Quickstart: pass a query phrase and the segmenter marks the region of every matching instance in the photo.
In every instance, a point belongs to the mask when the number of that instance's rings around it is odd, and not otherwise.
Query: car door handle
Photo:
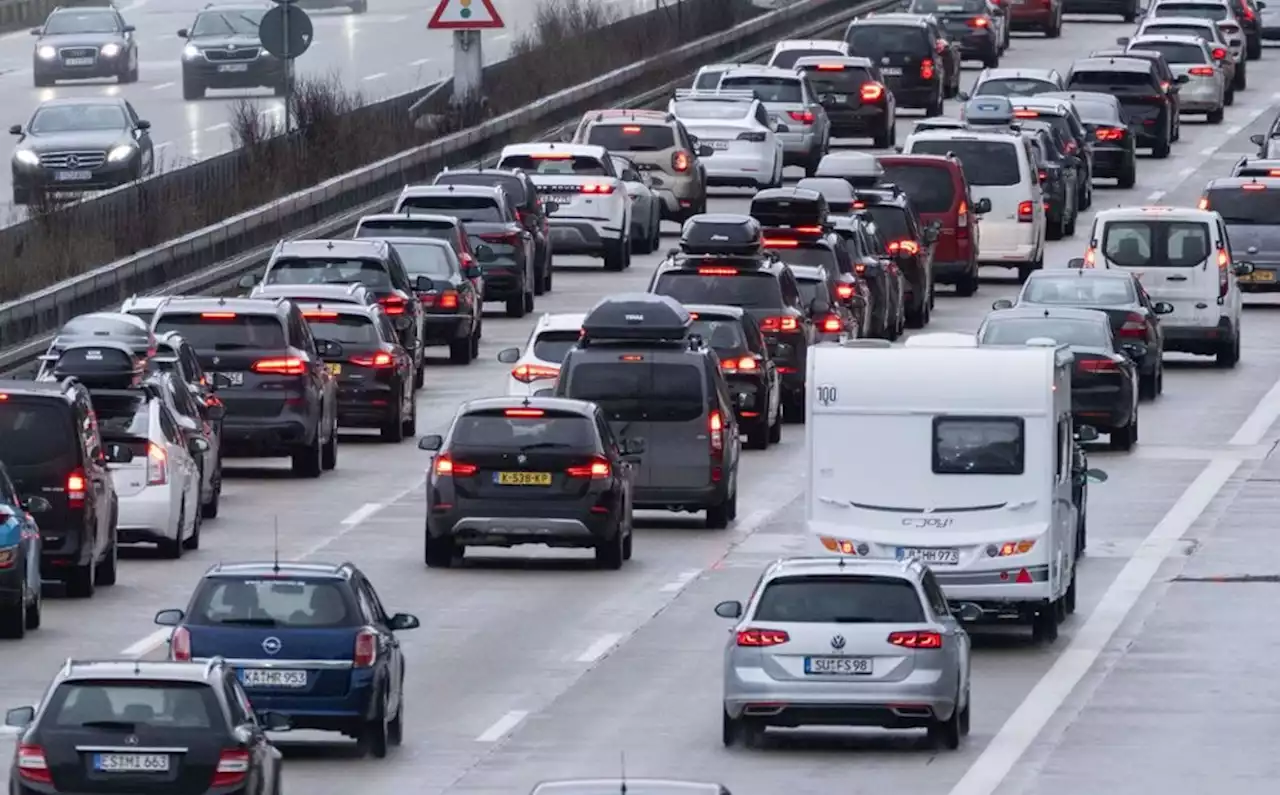
[[[1168,281],[1179,282],[1183,282],[1187,281],[1187,277],[1179,275],[1172,275],[1166,278]]]

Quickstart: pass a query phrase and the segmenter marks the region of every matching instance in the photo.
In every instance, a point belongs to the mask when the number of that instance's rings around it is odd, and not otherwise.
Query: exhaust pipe
[[[933,716],[931,708],[921,705],[895,705],[890,708],[896,716],[903,718],[929,718]]]
[[[755,704],[744,707],[744,716],[762,717],[779,715],[785,709],[785,705],[779,704]]]

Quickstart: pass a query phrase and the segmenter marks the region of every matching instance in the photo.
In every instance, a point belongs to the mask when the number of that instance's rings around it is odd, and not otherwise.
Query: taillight
[[[173,630],[170,639],[170,656],[173,661],[191,661],[192,655],[189,630],[184,627],[178,627]]]
[[[370,356],[354,356],[350,358],[351,363],[359,366],[377,369],[389,369],[395,366],[394,358],[391,354],[384,352],[379,352]]]
[[[837,294],[840,299],[846,301],[851,299],[855,293],[854,286],[847,284],[841,284],[836,287]]]
[[[753,372],[759,369],[759,365],[755,357],[751,356],[746,356],[736,359],[726,359],[721,362],[721,368],[723,372],[735,373],[738,372]]]
[[[86,496],[86,492],[87,484],[86,479],[82,471],[78,470],[68,475],[65,487],[65,492],[69,503],[71,507],[82,507]]]
[[[1080,371],[1093,373],[1106,372],[1115,372],[1119,370],[1119,366],[1117,362],[1109,359],[1091,359],[1081,361],[1077,363],[1077,367]]]
[[[500,233],[490,233],[480,234],[479,236],[483,241],[519,248],[523,243],[522,235],[518,232],[502,232]]]
[[[1091,247],[1086,250],[1084,258],[1084,267],[1088,269],[1094,268],[1096,264],[1096,250]]]
[[[865,263],[855,263],[854,268],[855,274],[861,276],[865,275],[866,271],[866,267]]]
[[[372,667],[376,661],[378,652],[377,645],[377,634],[371,629],[362,629],[357,635],[355,639],[353,662],[353,667],[359,669]]]
[[[614,184],[604,183],[584,183],[579,189],[580,193],[594,195],[608,195],[613,193],[615,189]]]
[[[688,153],[682,150],[675,152],[672,156],[672,168],[677,172],[682,173],[689,170],[691,163],[690,158]]]
[[[243,782],[247,776],[250,766],[251,755],[249,751],[244,749],[225,749],[221,751],[211,784],[211,788],[220,788],[234,786]]]
[[[1038,171],[1038,178],[1040,182],[1044,182],[1048,181],[1049,177],[1048,172],[1042,169]]]
[[[989,18],[984,16],[972,18],[968,21],[969,26],[977,28],[987,28],[991,23]]]
[[[44,784],[52,784],[52,777],[42,746],[28,743],[21,743],[18,747],[16,757],[16,763],[20,777],[27,781]]]
[[[1113,142],[1122,140],[1125,136],[1127,131],[1123,128],[1105,127],[1100,127],[1095,130],[1095,138],[1100,141]]]
[[[381,304],[387,315],[398,315],[403,314],[406,310],[406,301],[402,298],[398,296],[386,296],[377,301]]]
[[[865,102],[872,102],[881,100],[885,92],[884,86],[878,83],[870,82],[862,84],[860,91],[861,100]]]
[[[441,453],[436,457],[434,465],[434,472],[437,477],[448,477],[459,476],[464,477],[474,475],[477,471],[478,467],[472,464],[454,461],[448,453]]]
[[[711,276],[738,276],[740,273],[736,268],[728,267],[702,266],[697,269],[698,275]]]
[[[760,325],[763,332],[795,331],[799,328],[799,324],[796,318],[792,317],[778,316],[763,318]]]
[[[1198,209],[1203,210],[1208,210],[1210,207],[1210,203],[1208,197],[1204,196],[1199,199],[1197,203]]]
[[[148,485],[163,485],[167,483],[167,451],[162,447],[151,441],[148,445],[147,465],[148,479]]]
[[[1253,10],[1246,4],[1243,9],[1243,13],[1244,21],[1251,22],[1255,19],[1255,15]]]
[[[919,246],[914,240],[909,240],[892,241],[886,246],[890,254],[901,254],[915,255],[919,253]]]
[[[833,314],[826,317],[822,323],[821,328],[824,333],[837,333],[843,330],[843,325],[839,316]]]
[[[711,411],[708,421],[710,448],[713,456],[718,456],[722,454],[724,449],[724,420],[719,410]]]
[[[814,122],[815,118],[814,114],[811,111],[806,110],[802,111],[790,111],[789,115],[792,120],[805,125],[810,125]]]
[[[599,480],[611,478],[611,464],[605,457],[596,456],[587,464],[568,467],[565,472],[569,477],[594,479]]]
[[[946,51],[946,45],[944,40],[940,39],[935,42],[935,49],[936,53],[941,54]]]
[[[1215,75],[1215,71],[1214,68],[1206,66],[1196,66],[1188,70],[1190,75],[1211,77]]]
[[[942,637],[939,633],[930,631],[905,631],[891,633],[888,637],[888,642],[893,645],[913,649],[937,649],[942,648],[943,642]]]
[[[538,380],[553,379],[559,377],[559,368],[555,366],[550,366],[534,364],[522,364],[512,369],[511,376],[522,383],[528,384]]]
[[[758,143],[766,141],[767,137],[767,133],[760,131],[753,131],[751,132],[745,132],[738,135],[736,140]]]
[[[1034,215],[1034,204],[1030,201],[1024,201],[1019,204],[1017,212],[1019,222],[1032,222]]]
[[[1117,333],[1117,337],[1124,337],[1141,339],[1145,340],[1146,336],[1146,321],[1144,315],[1137,313],[1128,313],[1125,318],[1124,322]]]
[[[1217,262],[1219,274],[1219,278],[1220,298],[1224,298],[1228,295],[1230,283],[1229,278],[1229,269],[1230,263],[1229,258],[1225,250],[1219,248],[1217,256]]]
[[[452,310],[457,309],[459,305],[459,293],[449,290],[437,294],[431,293],[422,295],[423,304],[430,308]]]
[[[927,59],[921,62],[919,73],[922,80],[932,80],[935,75],[935,66],[932,59]]]
[[[1227,50],[1220,47],[1213,49],[1212,54],[1213,59],[1218,60],[1224,60],[1227,56]]]
[[[959,206],[957,212],[958,219],[957,224],[957,229],[967,229],[969,222],[969,213],[967,203],[968,202],[962,201]],[[967,231],[963,234],[967,235]]]
[[[261,374],[299,376],[307,373],[309,362],[305,359],[298,357],[286,357],[282,358],[271,358],[258,360],[251,365],[251,371]]]
[[[741,647],[768,647],[783,644],[789,642],[789,636],[787,632],[779,630],[755,629],[745,629],[736,633],[736,644]]]

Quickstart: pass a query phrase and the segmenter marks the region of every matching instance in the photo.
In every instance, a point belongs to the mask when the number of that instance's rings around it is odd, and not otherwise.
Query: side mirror
[[[970,93],[963,91],[957,93],[956,97],[961,101],[968,101],[970,98]]]
[[[315,343],[317,351],[322,358],[338,358],[342,357],[344,352],[343,347],[338,343],[330,340],[316,339]]]
[[[107,444],[104,451],[106,459],[109,463],[126,464],[131,462],[134,458],[133,451],[128,447],[122,444]]]
[[[979,215],[991,212],[992,208],[992,204],[990,198],[985,197],[978,199],[974,206],[974,212]]]
[[[420,620],[415,616],[410,614],[398,613],[389,618],[388,625],[391,630],[396,631],[412,630],[420,627]]]
[[[225,406],[219,402],[206,407],[205,412],[207,419],[214,421],[220,421],[224,419],[226,415]]]
[[[209,451],[211,447],[207,439],[197,436],[190,439],[188,443],[188,448],[192,455],[201,455]]]
[[[443,443],[443,436],[436,434],[432,434],[421,437],[418,444],[419,449],[424,451],[435,452],[439,451],[442,447]]]
[[[10,126],[9,131],[11,135],[21,135],[23,131],[22,125],[15,125]]]
[[[643,454],[646,448],[646,443],[644,439],[640,438],[631,438],[624,441],[621,447],[624,455],[636,455]]]
[[[1174,81],[1178,84],[1185,84],[1189,83],[1189,75],[1178,75]]]
[[[481,269],[475,264],[463,266],[462,273],[465,279],[472,280],[481,278],[483,274]]]
[[[5,718],[5,725],[10,727],[21,728],[25,728],[31,724],[35,716],[35,708],[31,706],[24,706],[7,710]]]
[[[1232,273],[1237,276],[1243,276],[1251,274],[1255,271],[1255,264],[1248,262],[1238,262],[1233,264],[1232,269]]]
[[[1067,267],[1070,269],[1083,269],[1086,261],[1082,258],[1073,258],[1068,261]]]
[[[189,38],[189,30],[185,28],[177,30],[177,34],[179,38],[185,39]]]
[[[237,283],[240,288],[247,289],[251,289],[257,286],[262,280],[262,275],[250,273],[241,277]]]
[[[1099,437],[1099,433],[1094,426],[1086,425],[1080,425],[1075,430],[1075,439],[1079,442],[1091,442],[1096,441]]]
[[[742,617],[743,611],[743,606],[741,602],[734,600],[721,602],[715,606],[715,611],[716,615],[728,619],[737,619]]]
[[[790,128],[786,125],[781,123],[777,123],[775,127],[775,132],[781,134],[785,134],[790,132]]]
[[[1167,302],[1158,302],[1153,305],[1154,312],[1159,315],[1171,314],[1175,311],[1175,307],[1171,304]]]
[[[1256,134],[1249,137],[1250,142],[1260,147],[1264,147],[1266,144],[1266,136],[1260,134]]]
[[[1115,40],[1117,44],[1123,46],[1127,46],[1130,41],[1130,37],[1119,37]]]
[[[414,281],[414,289],[418,292],[429,292],[435,289],[434,281],[429,277],[422,275],[417,275]]]
[[[185,617],[185,612],[180,609],[168,609],[157,612],[154,619],[154,623],[161,626],[178,626]]]
[[[1109,478],[1108,474],[1104,471],[1099,469],[1089,469],[1084,473],[1089,482],[1098,483],[1106,482]]]
[[[624,182],[636,183],[641,181],[638,173],[630,169],[626,169],[621,172],[620,177]]]
[[[521,355],[521,349],[513,347],[501,350],[497,355],[497,360],[502,363],[507,364],[513,364],[517,362]]]
[[[145,131],[151,129],[151,122],[148,120],[139,120],[137,123],[137,129]]]
[[[22,506],[25,511],[32,514],[36,514],[48,512],[52,510],[52,506],[48,499],[38,495],[22,498]]]
[[[1008,299],[1000,299],[992,303],[992,310],[1000,310],[1011,309],[1014,305],[1012,301]]]
[[[125,25],[122,30],[126,33],[131,33],[136,32],[136,26],[132,25]]]
[[[715,150],[709,145],[699,144],[697,148],[697,155],[700,157],[711,157],[714,153]]]
[[[289,731],[291,728],[291,723],[288,717],[280,713],[274,712],[263,712],[256,716],[260,724],[265,731],[278,732]]]
[[[481,263],[488,263],[496,260],[495,252],[491,247],[481,244],[474,249],[473,253],[477,261]]]
[[[560,205],[558,202],[552,201],[544,201],[542,205],[543,206],[543,210],[546,215],[550,215],[554,213],[559,209]]]
[[[35,28],[30,30],[30,34],[37,37],[43,35],[43,28]]]
[[[1267,8],[1267,3],[1261,1],[1256,3],[1256,9],[1261,10]]]
[[[233,737],[236,743],[244,748],[252,745],[257,737],[253,726],[243,725],[233,728]]]
[[[922,236],[923,242],[927,245],[936,243],[939,237],[939,230],[932,226],[925,229]]]

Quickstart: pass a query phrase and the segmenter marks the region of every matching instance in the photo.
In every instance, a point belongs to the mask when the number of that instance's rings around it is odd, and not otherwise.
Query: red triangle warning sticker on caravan
[[[475,30],[502,28],[506,26],[493,4],[493,0],[441,0],[428,24],[428,29]]]

